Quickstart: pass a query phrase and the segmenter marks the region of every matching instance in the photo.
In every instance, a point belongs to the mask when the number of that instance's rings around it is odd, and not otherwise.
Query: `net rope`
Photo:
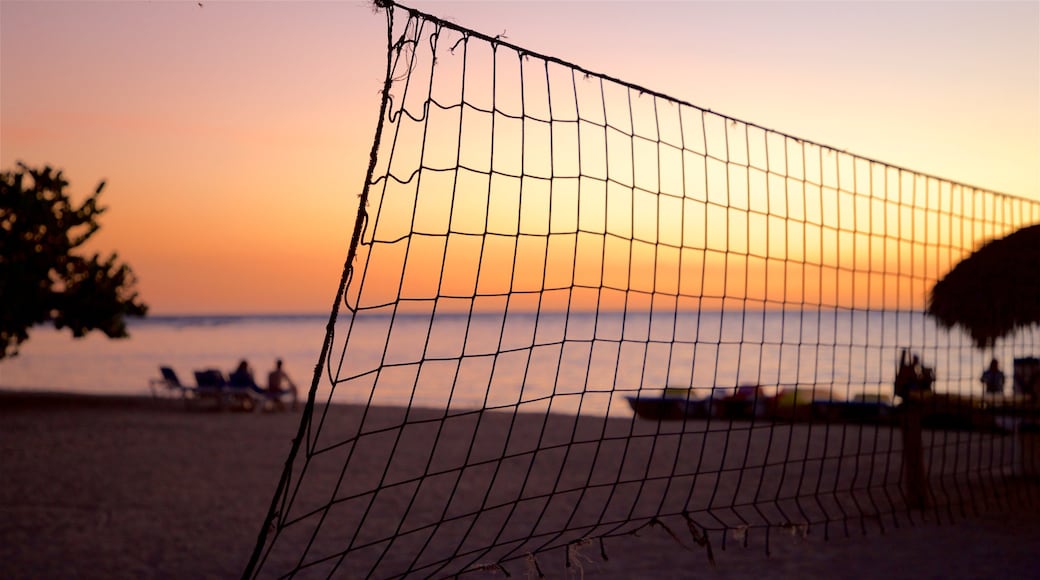
[[[906,431],[891,397],[897,361],[905,348],[935,370],[934,391],[974,403],[979,370],[991,356],[1026,357],[1040,350],[1036,327],[1021,331],[984,354],[961,331],[939,328],[922,310],[934,282],[982,243],[1040,220],[1040,204],[919,173],[759,127],[511,44],[400,5],[386,3],[387,65],[379,122],[347,258],[297,436],[244,577],[326,576],[423,577],[526,570],[542,577],[543,558],[555,550],[568,567],[609,554],[609,541],[653,528],[706,555],[730,542],[769,541],[773,534],[846,534],[913,523],[924,517],[952,520],[1006,502],[1036,501],[1032,488],[1016,486],[1020,451],[1006,429],[950,428],[967,413],[926,414],[922,445],[924,496],[907,494]]]

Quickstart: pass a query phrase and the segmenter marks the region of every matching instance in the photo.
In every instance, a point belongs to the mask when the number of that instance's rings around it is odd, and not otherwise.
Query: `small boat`
[[[637,416],[645,419],[656,420],[680,420],[688,418],[695,418],[704,414],[705,400],[695,396],[693,388],[665,388],[661,393],[626,396],[629,405]]]

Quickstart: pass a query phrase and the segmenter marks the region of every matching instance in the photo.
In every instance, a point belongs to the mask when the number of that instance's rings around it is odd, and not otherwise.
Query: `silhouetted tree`
[[[103,260],[96,253],[88,258],[74,252],[99,230],[98,216],[105,210],[97,202],[104,184],[103,180],[91,196],[76,208],[65,192],[68,182],[49,166],[39,169],[30,168],[19,161],[15,170],[0,172],[0,359],[17,354],[19,345],[28,339],[28,331],[32,326],[51,321],[58,329],[69,328],[75,337],[81,337],[93,330],[100,330],[113,339],[128,336],[125,321],[126,316],[145,316],[147,308],[134,290],[136,280],[129,266],[118,263],[116,253]]]

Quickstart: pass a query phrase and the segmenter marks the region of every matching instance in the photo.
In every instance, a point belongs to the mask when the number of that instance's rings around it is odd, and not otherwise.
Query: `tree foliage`
[[[135,290],[136,279],[128,265],[119,263],[116,253],[102,259],[97,253],[87,257],[76,252],[99,230],[98,218],[106,209],[97,203],[105,182],[99,184],[92,195],[77,207],[65,192],[68,184],[60,172],[48,166],[36,170],[19,162],[14,170],[0,172],[0,359],[17,354],[19,345],[28,339],[30,328],[51,321],[57,329],[69,328],[75,337],[81,337],[93,330],[100,330],[111,338],[127,337],[126,316],[145,316],[148,306],[140,301]]]

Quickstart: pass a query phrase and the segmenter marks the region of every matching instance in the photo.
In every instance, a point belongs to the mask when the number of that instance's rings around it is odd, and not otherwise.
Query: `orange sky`
[[[374,130],[384,71],[385,18],[363,2],[91,2],[4,2],[0,3],[0,167],[10,169],[16,160],[63,168],[75,194],[87,195],[102,178],[108,181],[102,201],[109,206],[94,248],[119,253],[137,272],[141,294],[157,314],[205,312],[324,312],[331,305],[350,236]],[[1036,3],[683,3],[507,2],[481,3],[417,2],[413,6],[492,35],[504,32],[508,41],[615,76],[743,120],[890,163],[1001,192],[1040,200],[1040,6]]]

